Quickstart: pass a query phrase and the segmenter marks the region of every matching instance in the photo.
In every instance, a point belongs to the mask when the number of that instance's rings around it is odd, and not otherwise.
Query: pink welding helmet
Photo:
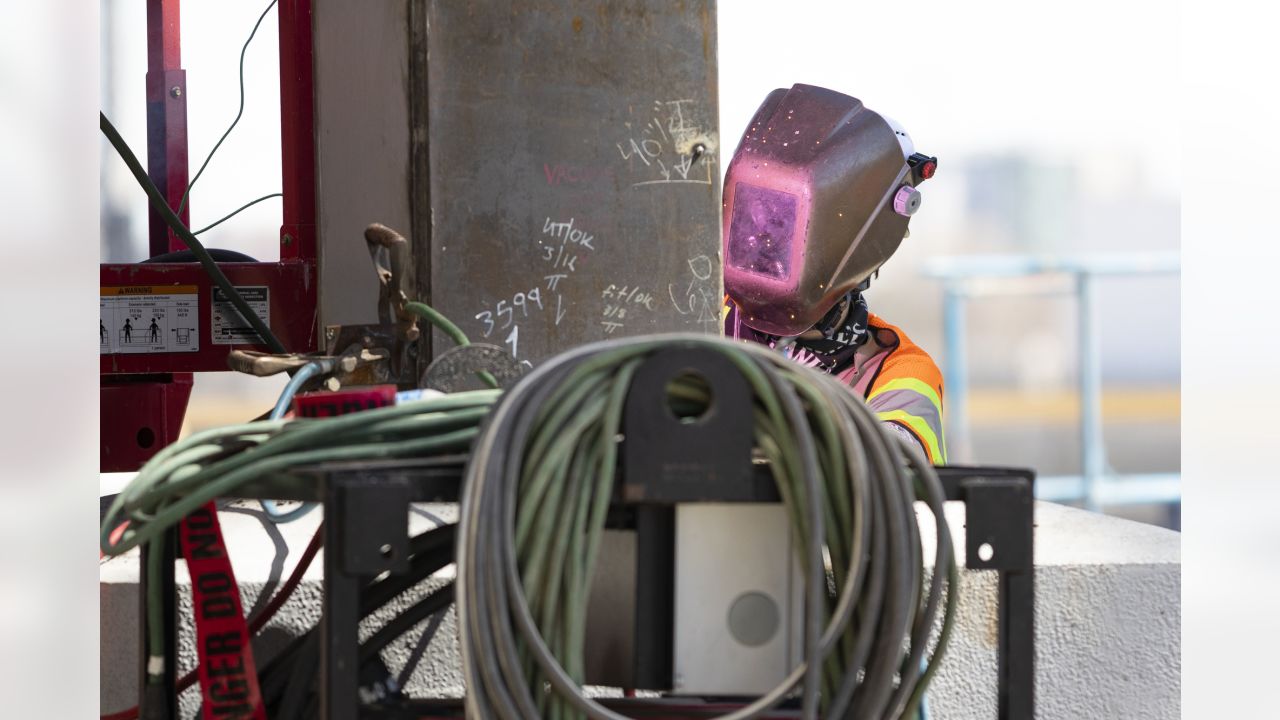
[[[914,152],[907,137],[857,99],[819,87],[800,84],[771,92],[751,121],[730,162],[724,183],[723,228],[724,285],[727,293],[738,306],[740,322],[769,335],[795,336],[815,325],[839,299],[868,279],[897,249],[921,200],[915,184],[933,175],[937,160]]]

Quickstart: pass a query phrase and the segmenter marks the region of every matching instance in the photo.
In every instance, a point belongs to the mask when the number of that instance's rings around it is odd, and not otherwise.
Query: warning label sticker
[[[183,286],[136,286],[100,288],[100,326],[99,330],[100,354],[121,354],[191,352],[199,350],[198,289],[195,285]]]
[[[220,289],[215,287],[213,291],[213,301],[211,305],[211,335],[213,344],[229,345],[264,344],[266,343],[242,316],[229,299]],[[263,322],[270,327],[269,306],[269,288],[265,286],[237,286],[236,290]]]

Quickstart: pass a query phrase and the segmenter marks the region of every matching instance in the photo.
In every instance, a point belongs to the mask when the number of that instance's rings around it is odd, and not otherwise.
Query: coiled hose
[[[501,391],[479,390],[332,418],[259,421],[201,432],[169,446],[157,453],[117,496],[103,518],[99,544],[104,555],[114,556],[159,538],[192,511],[217,498],[235,496],[238,488],[246,482],[282,476],[297,468],[323,462],[440,456],[467,452],[478,433],[480,424]],[[162,657],[164,644],[160,574],[163,553],[153,552],[148,555],[147,633],[151,656]],[[112,532],[127,520],[129,526],[117,536]],[[158,681],[161,674],[153,672],[151,681]]]
[[[650,336],[585,346],[548,361],[507,392],[490,415],[473,449],[461,503],[457,550],[457,595],[468,717],[490,719],[532,718],[618,720],[626,718],[583,695],[586,604],[615,475],[621,415],[632,375],[650,353],[676,345],[711,348],[724,354],[748,381],[753,391],[754,442],[768,461],[796,533],[806,582],[805,660],[768,694],[723,718],[749,720],[779,705],[798,689],[803,718],[912,718],[946,647],[956,603],[957,565],[942,507],[944,494],[931,466],[919,451],[884,430],[866,406],[838,381],[755,346],[696,335]],[[913,502],[923,500],[935,518],[938,542],[933,575],[927,582]],[[674,388],[675,400],[706,404],[705,387],[687,381]],[[926,654],[940,609],[944,619],[931,654]]]

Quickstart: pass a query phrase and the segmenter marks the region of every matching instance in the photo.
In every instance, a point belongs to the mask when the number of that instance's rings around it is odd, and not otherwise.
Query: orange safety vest
[[[868,314],[868,340],[858,349],[852,366],[836,375],[851,386],[883,422],[891,423],[904,430],[918,442],[934,465],[946,463],[946,453],[943,429],[943,378],[935,362],[899,328],[885,322],[874,314]]]
[[[943,377],[933,359],[900,329],[869,313],[867,340],[856,350],[852,365],[836,374],[837,378],[849,384],[880,420],[917,442],[932,463],[936,465],[946,464],[947,458],[943,427]],[[733,304],[726,294],[723,313],[727,333]]]

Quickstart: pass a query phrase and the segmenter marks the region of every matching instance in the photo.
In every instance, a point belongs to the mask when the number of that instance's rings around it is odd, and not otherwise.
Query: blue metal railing
[[[966,312],[968,299],[989,295],[975,281],[1043,275],[1069,276],[1073,280],[1071,291],[1078,307],[1078,347],[1080,410],[1081,476],[1039,478],[1036,484],[1037,498],[1060,501],[1083,501],[1088,508],[1096,510],[1103,505],[1180,502],[1180,473],[1119,475],[1109,470],[1102,426],[1101,354],[1098,334],[1097,279],[1104,276],[1141,276],[1179,274],[1181,264],[1177,252],[1070,256],[980,255],[937,258],[925,263],[924,275],[943,281],[944,342],[946,354],[944,372],[948,396],[948,443],[952,455],[966,460],[971,443],[968,413],[968,385]]]

